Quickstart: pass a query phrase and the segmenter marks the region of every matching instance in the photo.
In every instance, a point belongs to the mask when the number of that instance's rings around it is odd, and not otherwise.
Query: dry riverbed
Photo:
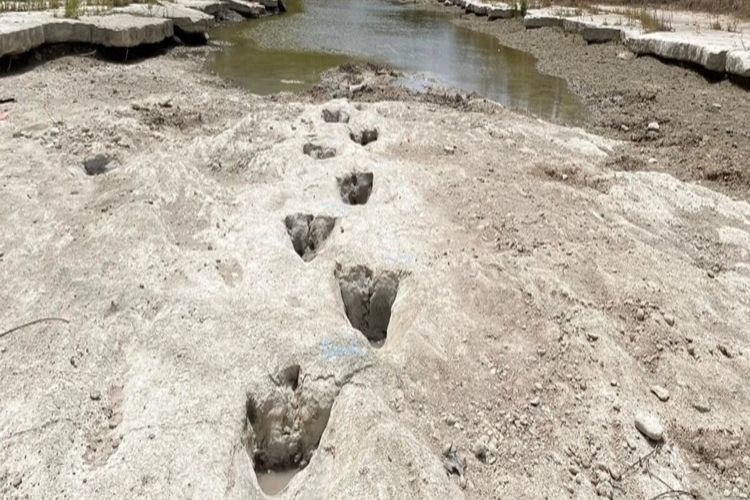
[[[555,28],[525,29],[520,19],[500,20],[488,22],[486,17],[477,17],[472,14],[460,14],[462,10],[450,6],[457,16],[455,23],[494,35],[505,45],[529,52],[538,58],[540,71],[564,78],[592,111],[592,121],[587,129],[626,143],[611,159],[611,168],[618,170],[656,171],[667,172],[681,179],[699,183],[741,199],[747,199],[750,194],[750,170],[747,159],[750,155],[750,100],[747,95],[750,82],[737,79],[731,81],[690,66],[664,62],[652,57],[635,57],[619,43],[588,44],[579,36]],[[424,7],[445,10],[449,8],[429,3]],[[649,130],[649,123],[658,123],[658,130]]]
[[[279,498],[651,498],[673,488],[700,498],[746,498],[750,479],[749,413],[750,205],[691,182],[698,174],[613,170],[620,156],[657,157],[657,167],[669,171],[681,147],[665,144],[678,137],[679,107],[666,115],[661,87],[641,97],[643,111],[609,127],[602,107],[596,125],[619,139],[643,130],[641,120],[659,120],[662,134],[630,145],[518,114],[482,101],[446,95],[412,96],[391,86],[394,77],[388,70],[352,68],[331,74],[310,95],[252,96],[204,72],[204,49],[177,48],[159,57],[119,65],[85,57],[61,57],[0,79],[0,96],[16,100],[0,106],[0,234],[0,301],[0,498],[263,498],[253,468],[303,467]],[[707,118],[735,111],[715,91],[733,86],[703,84],[711,102],[726,103]],[[623,88],[623,103],[648,90]],[[699,77],[668,66],[697,87]],[[29,320],[55,318],[10,331]],[[734,136],[741,151],[748,140]],[[646,58],[629,64],[659,64]]]

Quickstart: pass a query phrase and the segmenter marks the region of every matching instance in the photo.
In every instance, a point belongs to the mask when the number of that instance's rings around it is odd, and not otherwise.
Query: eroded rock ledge
[[[658,11],[655,15],[664,17],[664,21],[671,25],[672,31],[646,32],[638,20],[631,19],[625,12],[613,7],[600,6],[594,11],[557,7],[530,9],[524,17],[523,24],[528,29],[547,27],[557,27],[567,32],[580,34],[588,43],[620,42],[637,55],[652,55],[665,59],[695,64],[710,71],[748,78],[750,74],[750,49],[744,40],[750,28],[746,23],[726,31],[711,29],[712,19],[696,13]],[[490,4],[475,0],[438,1],[447,6],[454,5],[478,16],[486,16],[490,19],[507,18],[522,14],[504,2]],[[702,22],[706,29],[695,28]]]
[[[277,0],[267,0],[263,3],[234,0],[219,1],[209,0],[178,0],[174,2],[161,2],[157,5],[135,4],[116,8],[103,15],[84,15],[76,19],[62,17],[61,13],[53,10],[33,12],[14,12],[0,15],[0,57],[22,54],[45,44],[60,43],[84,43],[113,48],[130,48],[142,45],[160,43],[172,37],[176,32],[193,35],[204,35],[215,24],[215,16],[226,10],[234,11],[246,17],[256,17],[284,10],[283,3]]]

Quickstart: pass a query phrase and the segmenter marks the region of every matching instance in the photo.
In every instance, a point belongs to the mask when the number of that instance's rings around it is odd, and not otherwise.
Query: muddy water
[[[275,495],[281,492],[291,480],[294,475],[299,472],[299,469],[289,469],[291,470],[280,471],[256,472],[256,475],[259,485],[264,493],[268,495]]]
[[[212,34],[212,38],[232,43],[215,58],[215,68],[220,74],[245,86],[253,92],[264,94],[309,88],[317,82],[321,71],[349,61],[367,61],[391,64],[419,76],[410,82],[418,87],[431,84],[458,87],[466,91],[472,91],[509,106],[529,111],[537,116],[567,123],[580,123],[586,118],[586,111],[578,99],[569,91],[564,80],[539,73],[534,58],[529,54],[500,45],[494,37],[455,26],[447,13],[424,10],[416,6],[398,5],[385,0],[287,0],[288,12],[278,17],[260,19],[218,28]]]

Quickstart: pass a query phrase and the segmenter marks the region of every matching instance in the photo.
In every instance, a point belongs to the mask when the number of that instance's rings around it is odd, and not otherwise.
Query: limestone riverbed
[[[544,121],[458,91],[411,92],[400,85],[401,73],[391,67],[358,65],[327,72],[313,92],[257,96],[204,70],[216,47],[181,47],[122,65],[92,57],[64,56],[0,77],[0,122],[0,275],[4,284],[0,298],[0,498],[266,498],[269,490],[282,499],[419,498],[651,498],[673,489],[700,498],[746,498],[750,478],[748,363],[750,302],[750,204],[735,193],[667,170],[618,168],[613,159],[636,153],[641,143],[608,133],[598,120],[587,131]],[[649,121],[660,122],[660,134],[643,154],[669,160],[673,121],[647,116],[663,98],[664,81],[684,68],[659,69],[660,61],[633,59],[654,72],[648,88],[657,102],[627,125],[648,135]],[[619,47],[578,45],[551,27],[527,34],[562,50],[579,47],[617,69]],[[741,91],[730,82],[711,84],[690,75],[674,95],[706,91],[706,100]],[[746,143],[737,124],[734,139],[742,149]],[[731,113],[726,104],[709,113]],[[556,68],[540,53],[542,67]]]

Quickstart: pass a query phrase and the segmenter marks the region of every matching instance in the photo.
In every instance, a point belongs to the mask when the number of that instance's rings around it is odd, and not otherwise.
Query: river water
[[[430,84],[457,87],[465,91],[473,91],[508,106],[525,110],[539,117],[565,123],[579,124],[586,119],[586,110],[576,96],[570,92],[564,80],[537,72],[535,59],[529,54],[503,46],[492,36],[456,26],[450,20],[450,12],[436,12],[409,5],[401,5],[384,0],[287,0],[287,13],[220,27],[211,32],[211,38],[231,43],[216,56],[213,67],[219,74],[260,94],[303,90],[317,83],[321,72],[338,64],[366,61],[390,64],[402,70],[415,74],[418,85]]]

